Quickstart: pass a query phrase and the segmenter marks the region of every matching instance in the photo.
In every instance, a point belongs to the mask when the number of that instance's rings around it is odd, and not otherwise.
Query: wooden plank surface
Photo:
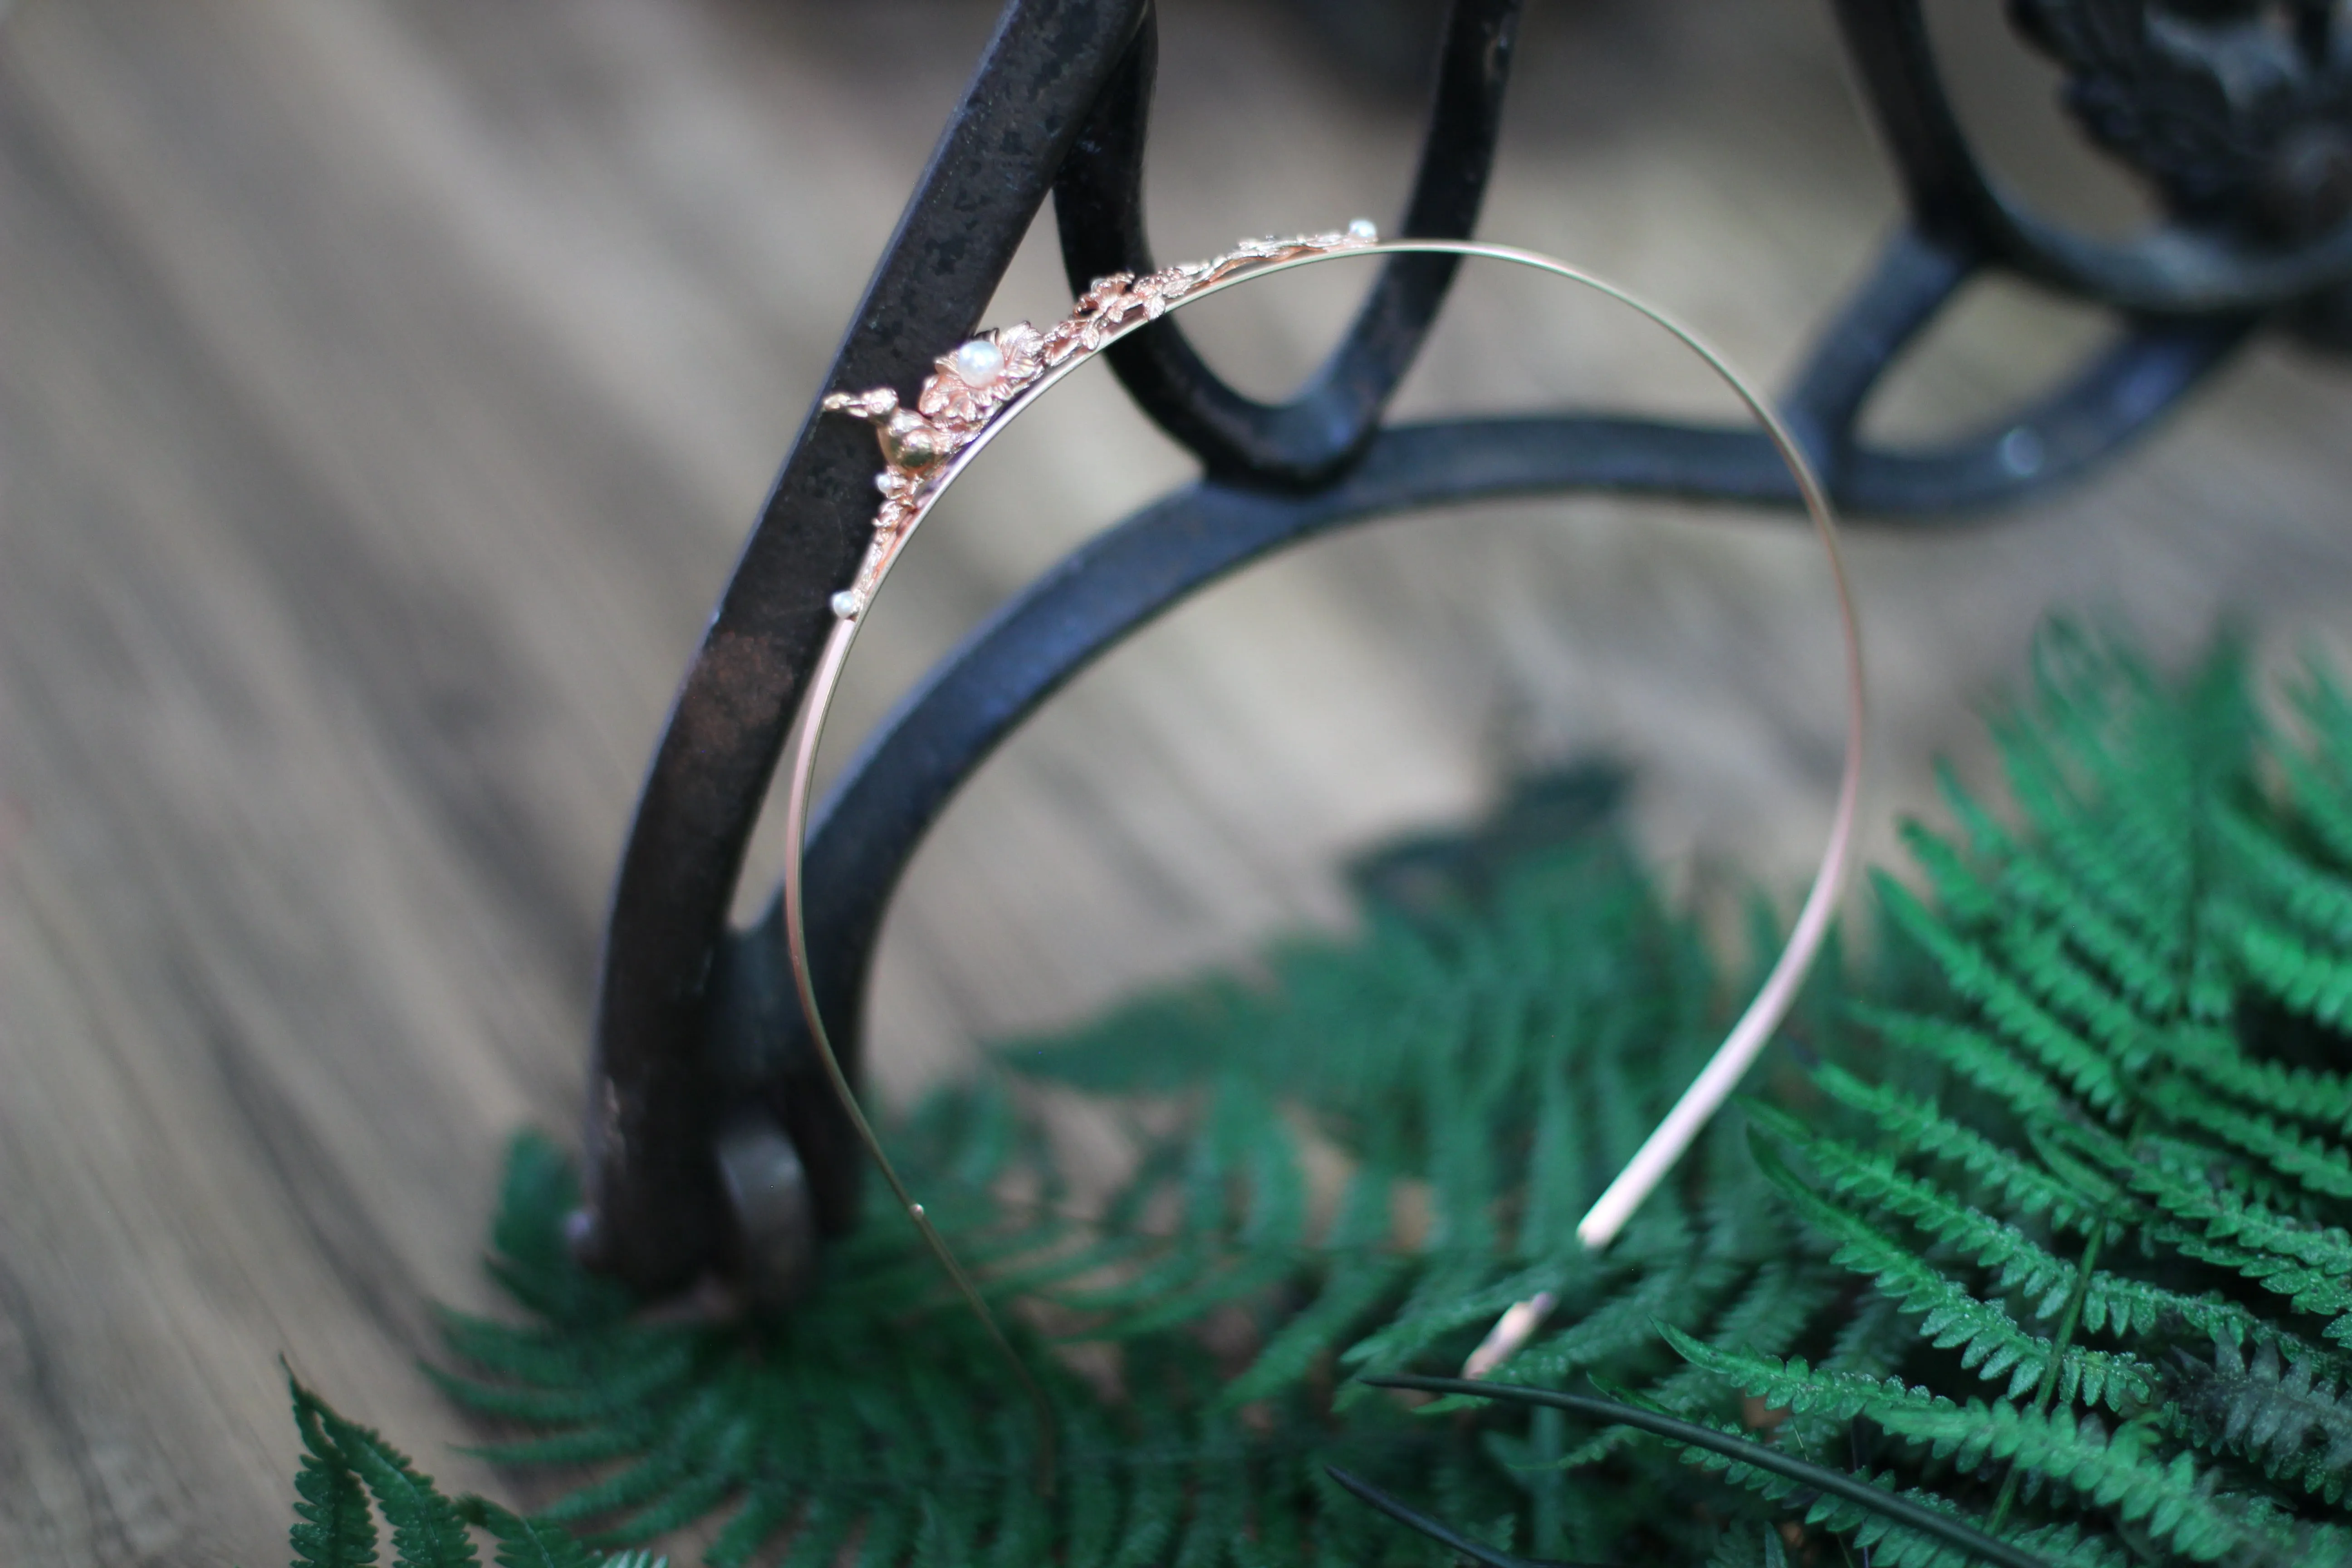
[[[474,1260],[500,1142],[524,1121],[569,1131],[603,889],[666,699],[856,294],[990,20],[979,0],[581,0],[533,8],[440,0],[20,0],[0,18],[0,1563],[260,1564],[282,1553],[294,1444],[277,1357],[463,1485],[498,1485],[449,1449],[467,1428],[416,1376],[432,1301],[482,1302]],[[1467,510],[1338,540],[1218,590],[1088,676],[987,770],[926,849],[889,928],[874,1014],[876,1074],[890,1096],[969,1058],[977,1038],[1074,1017],[1131,985],[1243,951],[1272,931],[1342,917],[1333,860],[1384,832],[1471,810],[1509,767],[1603,746],[1637,761],[1652,842],[1694,879],[1728,863],[1794,879],[1823,824],[1836,747],[1826,594],[1799,531],[1672,508],[1582,502]],[[1780,374],[1889,224],[1894,200],[1817,10],[1791,0],[1537,7],[1486,235],[1570,254],[1686,310],[1754,367]],[[2224,606],[2253,615],[2272,649],[2336,635],[2352,597],[2352,375],[2266,347],[2100,481],[1993,524],[1857,544],[1884,716],[1879,814],[1919,802],[1937,748],[1974,759],[1971,716],[2052,604],[2129,615],[2164,648],[2192,646]],[[1410,169],[1414,108],[1339,78],[1301,26],[1243,0],[1171,0],[1150,198],[1162,256],[1396,208]],[[980,613],[1076,540],[1188,472],[1097,373],[1008,439],[913,556],[865,644],[841,729],[846,738]],[[1405,400],[1409,412],[1583,398],[1721,415],[1722,395],[1601,308],[1474,278]],[[1966,423],[2096,336],[2095,321],[2016,290],[1983,290],[1892,393],[1890,429]],[[1980,112],[2035,189],[2112,216],[2129,210],[2084,156],[2044,145],[2048,75],[1964,26],[1951,38]],[[1349,307],[1327,273],[1204,307],[1192,320],[1219,363],[1266,392],[1302,372]],[[1051,319],[1066,299],[1047,244],[1032,241],[996,314]]]

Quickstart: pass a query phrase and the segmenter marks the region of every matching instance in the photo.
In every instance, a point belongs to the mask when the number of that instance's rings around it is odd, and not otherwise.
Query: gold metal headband
[[[1830,566],[1844,646],[1846,743],[1834,818],[1823,856],[1787,944],[1760,988],[1705,1068],[1580,1222],[1577,1232],[1589,1251],[1605,1247],[1679,1159],[1739,1082],[1788,1013],[1826,936],[1850,871],[1863,775],[1866,709],[1859,626],[1830,501],[1800,447],[1763,397],[1713,347],[1667,312],[1590,273],[1533,251],[1467,241],[1417,239],[1381,242],[1370,222],[1360,219],[1337,233],[1249,241],[1210,261],[1100,279],[1078,300],[1071,316],[1042,333],[1025,322],[981,334],[939,360],[910,410],[891,388],[827,395],[821,406],[876,424],[885,460],[873,540],[852,584],[832,599],[836,617],[799,714],[785,801],[786,858],[782,891],[788,954],[802,1009],[834,1089],[887,1184],[951,1279],[1036,1396],[1035,1389],[980,1295],[888,1160],[839,1066],[816,1001],[807,960],[803,861],[811,784],[823,728],[862,617],[916,528],[981,448],[1044,392],[1109,344],[1173,310],[1243,281],[1349,256],[1431,254],[1494,259],[1555,276],[1615,299],[1664,329],[1703,360],[1761,424],[1795,481]],[[1535,1332],[1553,1303],[1547,1293],[1512,1306],[1470,1358],[1465,1375],[1480,1377],[1508,1358]]]

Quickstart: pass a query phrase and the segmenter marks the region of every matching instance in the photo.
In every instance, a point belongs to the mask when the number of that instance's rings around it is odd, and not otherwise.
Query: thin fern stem
[[[2066,1349],[2080,1321],[2097,1258],[2109,1225],[2103,1215],[2088,1239],[2077,1268],[2077,1276],[2062,1313],[2050,1360],[2036,1394],[2034,1408],[2037,1415],[2046,1415],[2053,1404]],[[1998,1532],[2004,1521],[2021,1480],[2019,1461],[2012,1457],[1990,1516],[1990,1528]]]
[[[2034,1409],[2037,1415],[2047,1415],[2053,1405],[2064,1352],[2079,1322],[2093,1279],[2096,1260],[2109,1230],[2111,1216],[2103,1213],[2094,1226],[2077,1265],[2076,1277],[2062,1312],[2049,1365],[2037,1390]],[[1999,1531],[2014,1500],[2021,1480],[2020,1460],[2012,1456],[1990,1518],[1992,1530]],[[2141,1105],[2125,1139],[2126,1147],[2137,1144],[2145,1129],[2147,1114],[2136,1078],[2128,1073],[2122,1075],[2128,1093]]]

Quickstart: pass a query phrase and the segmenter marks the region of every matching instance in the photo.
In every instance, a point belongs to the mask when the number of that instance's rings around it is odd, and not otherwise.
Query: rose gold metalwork
[[[1014,405],[1125,333],[1159,317],[1174,306],[1272,264],[1366,249],[1377,243],[1377,233],[1360,220],[1345,230],[1318,235],[1243,241],[1234,250],[1207,261],[1174,266],[1139,277],[1122,272],[1098,279],[1076,300],[1071,316],[1042,333],[1024,321],[979,336],[1000,351],[1003,365],[997,375],[978,386],[966,382],[952,351],[936,360],[912,409],[903,408],[893,388],[826,395],[821,406],[874,423],[887,466],[876,481],[884,497],[874,521],[875,537],[851,586],[835,597],[836,615],[850,620],[862,614],[916,523],[952,478],[949,465]]]
[[[827,395],[822,406],[875,423],[886,461],[873,542],[852,584],[834,599],[837,616],[798,719],[785,802],[784,921],[788,953],[802,1008],[833,1087],[884,1177],[939,1260],[1045,1408],[982,1297],[891,1165],[837,1063],[817,1005],[807,960],[802,865],[810,788],[825,716],[864,613],[916,528],[978,451],[1035,397],[1105,346],[1172,309],[1244,280],[1349,255],[1441,254],[1503,261],[1557,276],[1614,299],[1660,326],[1700,357],[1759,420],[1793,476],[1830,567],[1844,647],[1845,749],[1831,837],[1786,948],[1711,1061],[1580,1222],[1577,1233],[1589,1251],[1605,1248],[1720,1108],[1784,1019],[1825,939],[1850,872],[1860,804],[1867,719],[1860,630],[1832,506],[1801,448],[1766,401],[1718,353],[1669,313],[1595,276],[1537,252],[1466,241],[1412,239],[1382,243],[1360,219],[1344,231],[1283,240],[1246,241],[1227,255],[1135,278],[1125,273],[1097,280],[1066,320],[1042,334],[1024,322],[983,336],[1003,355],[1000,374],[977,386],[965,382],[952,353],[940,358],[910,411],[891,389]],[[1554,1303],[1545,1292],[1510,1308],[1471,1356],[1464,1374],[1481,1378],[1515,1354],[1537,1331]]]

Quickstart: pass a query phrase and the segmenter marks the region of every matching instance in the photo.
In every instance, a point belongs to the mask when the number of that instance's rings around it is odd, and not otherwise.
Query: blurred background
[[[572,1132],[605,883],[670,692],[876,256],[993,18],[988,0],[19,0],[0,6],[0,1562],[34,1564],[257,1563],[283,1550],[294,1448],[277,1357],[458,1487],[499,1487],[450,1447],[471,1435],[414,1369],[433,1349],[430,1302],[485,1303],[475,1261],[502,1140],[524,1122]],[[1793,901],[1826,824],[1838,749],[1835,629],[1818,552],[1789,518],[1582,500],[1465,510],[1371,526],[1245,575],[1167,619],[1082,680],[988,767],[928,844],[895,910],[880,962],[868,1061],[886,1100],[973,1059],[977,1041],[1072,1021],[1136,986],[1240,957],[1275,933],[1347,919],[1339,865],[1390,835],[1467,818],[1522,773],[1602,754],[1628,763],[1643,837],[1685,889],[1761,881]],[[2352,367],[2266,343],[2095,480],[2015,513],[1856,538],[1878,712],[1873,857],[1897,812],[1932,809],[1932,760],[1985,776],[1978,721],[2053,607],[2132,626],[2159,654],[2183,656],[2234,616],[2274,664],[2352,640]],[[1895,192],[1813,0],[1537,0],[1481,236],[1566,255],[1682,311],[1769,381],[1781,377],[1895,219]],[[1149,203],[1163,260],[1400,207],[1439,21],[1432,0],[1166,0]],[[1024,421],[942,510],[877,610],[835,729],[838,752],[978,616],[1071,545],[1190,473],[1097,367]],[[1580,402],[1729,419],[1729,398],[1648,328],[1542,283],[1472,271],[1401,402],[1404,415]],[[1935,14],[1969,118],[2015,182],[2089,227],[2126,227],[2145,209],[2056,113],[2053,74],[1983,5],[1953,0]],[[1958,429],[2058,374],[2105,330],[2095,316],[2016,287],[1977,289],[1895,378],[1871,424],[1895,437]],[[1217,364],[1264,395],[1295,383],[1348,317],[1361,280],[1339,265],[1224,296],[1188,318]],[[1068,301],[1049,232],[1024,249],[991,319],[1057,319]],[[765,898],[777,847],[761,842],[742,903]]]

